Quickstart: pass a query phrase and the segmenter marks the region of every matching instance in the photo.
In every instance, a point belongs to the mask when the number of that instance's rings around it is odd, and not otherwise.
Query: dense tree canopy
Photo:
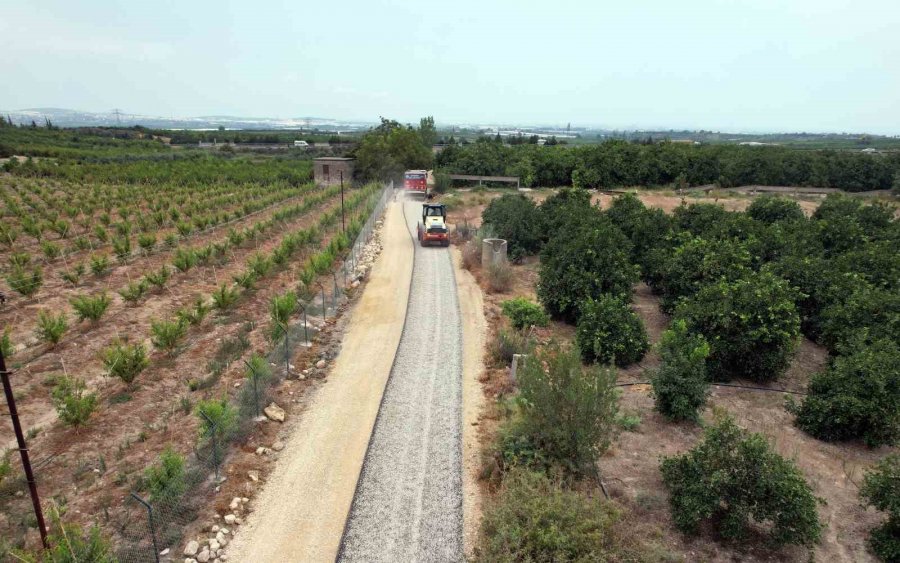
[[[527,186],[573,186],[587,188],[607,188],[621,186],[678,184],[701,185],[717,183],[725,187],[744,185],[774,185],[831,187],[851,191],[890,189],[900,168],[900,157],[833,151],[805,151],[777,146],[755,147],[728,145],[686,145],[666,142],[646,145],[617,141],[575,147],[526,144],[505,145],[497,140],[485,138],[469,144],[449,146],[437,156],[437,165],[455,173],[490,175],[518,175]]]

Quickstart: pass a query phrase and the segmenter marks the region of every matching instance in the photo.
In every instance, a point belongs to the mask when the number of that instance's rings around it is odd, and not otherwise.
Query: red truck
[[[404,175],[404,189],[409,192],[418,192],[423,194],[427,193],[427,170],[407,170]]]

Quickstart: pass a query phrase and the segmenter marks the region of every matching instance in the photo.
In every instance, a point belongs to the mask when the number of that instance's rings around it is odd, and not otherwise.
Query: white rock
[[[220,527],[217,525],[213,525],[211,528],[211,532],[216,533],[220,531]]]
[[[199,563],[206,563],[210,560],[211,556],[209,549],[205,549],[199,553],[196,558]]]
[[[316,368],[321,369],[325,367],[326,366],[326,362],[324,359],[320,359],[315,365]]]
[[[216,534],[216,538],[214,539],[221,545],[219,546],[224,546],[227,542],[227,541],[224,534],[223,535],[221,531],[220,532]]]
[[[246,503],[249,502],[249,498],[245,497],[242,497],[242,503]]]
[[[241,382],[239,381],[238,381],[233,384],[234,388],[239,388],[241,386]]]
[[[226,514],[224,518],[226,524],[230,525],[234,524],[236,520],[236,516],[233,514]]]
[[[239,525],[242,524],[242,519],[240,517],[236,517],[235,519],[235,523]]]
[[[234,497],[231,502],[229,507],[231,510],[235,510],[239,507],[241,502],[240,497]],[[213,531],[217,531],[219,530],[215,530]]]
[[[199,549],[199,543],[194,540],[189,541],[184,550],[183,554],[187,556],[192,556],[196,555]]]
[[[227,554],[221,554],[220,553],[219,558],[221,561],[226,561],[227,559]]]
[[[159,555],[161,556],[168,555],[169,551],[170,553],[170,548],[166,548],[160,552]]]
[[[184,561],[184,563],[197,563],[197,561],[195,559],[191,558],[186,558]]]
[[[210,551],[214,551],[213,552],[217,550],[221,547],[219,543],[216,539],[210,540],[209,547]]]
[[[249,477],[251,481],[256,482],[259,480],[259,471],[255,470],[251,470],[249,471],[248,472],[248,477]]]
[[[285,418],[285,411],[274,402],[267,406],[264,410],[264,414],[271,420],[279,422],[284,422]]]

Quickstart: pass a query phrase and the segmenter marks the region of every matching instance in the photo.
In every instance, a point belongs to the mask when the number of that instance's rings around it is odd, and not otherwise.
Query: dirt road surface
[[[462,407],[463,335],[453,262],[447,248],[417,246],[406,321],[357,487],[338,557],[342,561],[463,561]],[[422,208],[420,202],[412,200],[405,203],[408,226],[413,233]]]
[[[303,415],[297,420],[275,469],[259,496],[253,502],[254,511],[237,533],[227,552],[230,561],[259,563],[293,561],[334,561],[377,413],[406,315],[414,249],[399,202],[388,207],[382,237],[384,250],[373,268],[363,294],[353,311],[340,353],[324,386],[320,389]]]

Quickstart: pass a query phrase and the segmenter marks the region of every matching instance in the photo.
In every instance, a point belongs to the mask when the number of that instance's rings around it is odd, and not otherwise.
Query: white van
[[[295,140],[292,145],[296,148],[300,147],[301,148],[307,148],[310,146],[309,145],[306,141],[302,140]]]

